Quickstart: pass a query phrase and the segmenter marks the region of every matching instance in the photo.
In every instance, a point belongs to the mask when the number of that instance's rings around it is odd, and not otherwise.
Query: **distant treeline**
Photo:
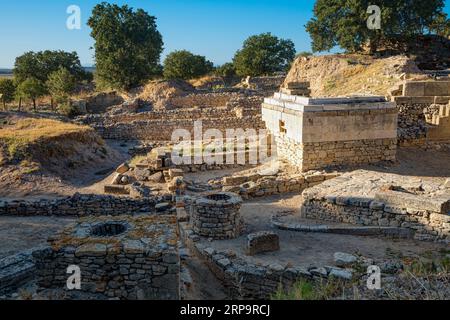
[[[0,74],[5,75],[5,74],[7,75],[11,75],[13,74],[13,70],[11,69],[0,69]],[[95,67],[83,67],[84,70],[88,72],[93,73],[95,72]]]

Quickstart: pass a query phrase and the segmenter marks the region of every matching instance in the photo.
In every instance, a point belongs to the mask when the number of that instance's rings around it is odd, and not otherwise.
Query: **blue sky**
[[[135,8],[142,8],[157,18],[158,29],[162,33],[165,45],[164,55],[174,50],[185,49],[205,56],[216,64],[221,64],[230,60],[248,36],[265,32],[270,32],[280,37],[293,40],[298,51],[310,51],[310,39],[303,27],[311,17],[314,0],[135,0],[133,1],[108,1],[120,4],[127,4]],[[86,22],[94,5],[101,0],[18,0],[12,1],[0,0],[0,68],[9,68],[13,66],[15,57],[27,51],[36,51],[48,49],[56,50],[77,51],[84,66],[93,65],[93,50],[89,50],[93,43]],[[81,30],[67,30],[66,25],[67,15],[66,10],[69,5],[78,5],[81,9],[83,24]],[[450,12],[450,0],[448,0],[446,12]]]

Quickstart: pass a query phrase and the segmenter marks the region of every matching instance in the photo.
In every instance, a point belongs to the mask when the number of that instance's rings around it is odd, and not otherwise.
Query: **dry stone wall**
[[[76,194],[69,197],[51,200],[47,199],[36,200],[4,201],[0,201],[0,216],[4,215],[17,216],[84,216],[115,215],[134,214],[138,212],[151,212],[157,203],[162,200],[155,197],[139,199],[101,195],[88,195]]]
[[[410,229],[415,232],[414,238],[418,240],[422,240],[450,242],[450,215],[445,213],[422,209],[411,208],[412,205],[391,205],[377,199],[353,197],[342,197],[328,196],[325,198],[310,198],[306,195],[306,199],[302,206],[302,213],[305,218],[318,219],[328,221],[348,223],[357,225],[389,227],[400,227]]]
[[[186,129],[193,135],[194,125],[195,121],[201,120],[203,131],[210,129],[217,129],[222,131],[225,136],[225,129],[261,129],[266,128],[261,118],[260,104],[261,98],[257,98],[249,105],[245,105],[246,99],[242,101],[237,100],[230,106],[225,106],[210,108],[200,108],[178,109],[166,111],[154,111],[138,113],[130,113],[114,115],[89,115],[77,118],[78,122],[89,125],[95,128],[104,139],[117,139],[134,140],[132,139],[159,141],[171,141],[173,131],[177,129]]]
[[[180,263],[177,244],[176,218],[172,216],[146,217],[139,217],[135,218],[128,216],[114,219],[110,217],[96,218],[89,218],[81,221],[74,226],[65,230],[60,234],[49,240],[50,247],[33,252],[36,264],[38,283],[41,287],[66,290],[67,274],[67,267],[74,265],[80,267],[81,291],[93,294],[102,294],[110,298],[116,298],[128,300],[145,300],[149,299],[164,300],[179,300],[179,285]]]

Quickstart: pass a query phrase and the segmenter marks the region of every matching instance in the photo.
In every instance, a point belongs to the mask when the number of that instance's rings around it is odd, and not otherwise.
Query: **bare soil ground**
[[[65,227],[75,221],[75,218],[47,217],[10,217],[0,216],[0,259],[7,256],[15,254],[21,251],[45,245],[47,242],[47,238]]]
[[[289,212],[300,215],[299,208],[302,196],[293,194],[291,195],[277,196],[245,202],[242,207],[241,212],[247,226],[246,234],[263,230],[273,230],[280,235],[280,251],[248,257],[249,261],[256,263],[278,263],[282,265],[293,264],[307,267],[312,264],[321,266],[333,264],[333,253],[338,252],[357,253],[376,261],[388,259],[391,252],[400,252],[405,256],[419,256],[431,251],[445,249],[445,245],[409,240],[391,239],[380,237],[369,237],[345,235],[313,233],[305,233],[279,230],[273,228],[270,222],[271,216],[277,213],[284,213]],[[245,255],[246,235],[245,234],[237,239],[211,242],[209,245],[220,250],[226,250],[231,249],[240,255]]]

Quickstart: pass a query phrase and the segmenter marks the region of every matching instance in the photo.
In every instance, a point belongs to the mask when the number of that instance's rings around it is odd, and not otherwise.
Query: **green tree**
[[[11,79],[0,79],[0,96],[1,100],[3,103],[3,109],[6,110],[6,104],[12,102],[14,99],[15,95],[16,87],[13,80]]]
[[[96,78],[104,85],[117,89],[128,89],[141,84],[158,73],[160,57],[163,49],[162,37],[156,27],[156,18],[141,9],[135,11],[126,5],[120,6],[103,2],[95,6],[88,23],[92,30],[91,35],[95,41]]]
[[[184,50],[176,51],[169,54],[166,58],[164,62],[164,69],[163,74],[166,79],[191,79],[202,76],[207,74],[213,70],[213,63],[209,61],[203,56],[195,55],[188,51]]]
[[[440,13],[435,19],[430,27],[431,32],[443,37],[449,38],[450,36],[450,18],[449,20],[447,14],[443,13]]]
[[[28,99],[32,100],[33,104],[34,111],[37,111],[36,100],[46,94],[46,88],[44,83],[38,79],[34,78],[29,78],[24,81],[20,83],[17,89],[17,92],[19,96],[19,98]]]
[[[61,68],[65,68],[67,70],[75,77],[77,81],[88,80],[92,78],[91,74],[85,71],[81,64],[76,52],[53,51],[45,50],[47,51],[35,52],[28,52],[16,58],[14,69],[13,71],[15,79],[19,84],[29,78],[35,78],[43,82],[46,82],[51,74],[57,71]]]
[[[376,51],[380,44],[387,41],[403,41],[431,32],[433,23],[443,12],[444,0],[357,0],[317,0],[314,7],[314,17],[307,23],[306,28],[312,39],[312,47],[314,52],[321,51],[326,51],[338,46],[349,52],[356,52],[361,50],[364,46],[369,45],[372,52]],[[370,5],[377,5],[381,10],[381,29],[368,29],[367,21],[373,13],[367,12]]]
[[[214,73],[218,76],[220,76],[226,79],[228,79],[232,78],[236,76],[236,71],[235,67],[233,63],[226,63],[222,65],[215,69]]]
[[[290,40],[281,39],[268,33],[261,34],[249,37],[243,44],[243,48],[236,53],[233,60],[233,63],[239,76],[257,76],[270,74],[281,71],[286,71],[295,57],[295,48],[294,43]]]
[[[73,91],[76,85],[76,79],[68,70],[64,68],[60,68],[59,70],[52,73],[46,83],[48,91],[52,97],[52,107],[53,105],[53,100],[60,101],[66,101],[68,97]]]

